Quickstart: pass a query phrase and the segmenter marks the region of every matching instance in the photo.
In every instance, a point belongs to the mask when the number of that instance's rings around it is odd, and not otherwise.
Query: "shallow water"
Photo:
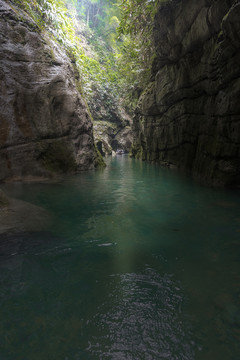
[[[86,360],[90,359],[133,360],[235,360],[240,358],[240,192],[205,188],[172,171],[130,159],[123,155],[109,160],[108,167],[102,171],[86,173],[67,178],[57,184],[16,184],[6,185],[4,190],[18,198],[43,207],[52,214],[53,219],[47,231],[2,236],[3,249],[1,253],[0,274],[0,360],[7,360]]]

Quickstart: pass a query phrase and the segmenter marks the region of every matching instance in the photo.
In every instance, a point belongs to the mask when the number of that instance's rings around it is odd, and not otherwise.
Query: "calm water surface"
[[[58,184],[6,185],[6,191],[16,197],[40,206],[49,211],[53,220],[47,231],[17,234],[16,238],[20,245],[16,253],[1,256],[0,273],[0,360],[106,360],[236,360],[240,358],[240,192],[205,188],[172,171],[119,156],[109,161],[109,166],[103,171],[86,173],[68,178]]]

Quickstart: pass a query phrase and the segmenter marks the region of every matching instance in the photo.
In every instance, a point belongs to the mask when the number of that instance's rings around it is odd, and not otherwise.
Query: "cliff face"
[[[89,169],[94,167],[98,160],[93,141],[92,124],[86,107],[77,89],[78,85],[74,68],[63,50],[45,34],[39,30],[35,23],[23,12],[0,0],[0,133],[0,180],[49,177],[54,173]]]
[[[100,152],[103,156],[111,154],[118,149],[122,149],[126,152],[130,151],[132,143],[132,132],[131,128],[132,120],[130,116],[119,102],[118,100],[114,99],[114,96],[110,93],[105,95],[103,99],[95,91],[95,95],[92,99],[89,104],[90,110],[93,117],[93,122],[94,136],[95,142]]]
[[[100,152],[103,156],[112,154],[112,153],[117,151],[117,149],[123,149],[127,154],[130,150],[132,145],[132,132],[131,128],[132,120],[125,110],[119,105],[113,115],[110,119],[108,117],[104,118],[104,111],[100,109],[99,113],[103,115],[101,121],[98,117],[98,121],[94,116],[93,126],[94,136],[95,142]]]
[[[206,184],[225,186],[240,186],[240,41],[240,1],[216,0],[173,0],[161,6],[155,18],[154,37],[156,56],[152,69],[152,81],[141,96],[134,120],[133,131],[135,135],[133,149],[133,155],[148,160],[190,171],[195,178]]]

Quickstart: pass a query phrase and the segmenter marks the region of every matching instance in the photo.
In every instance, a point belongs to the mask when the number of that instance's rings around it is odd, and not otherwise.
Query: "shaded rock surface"
[[[27,202],[18,199],[10,198],[0,189],[0,242],[4,234],[13,233],[11,234],[33,231],[41,231],[45,230],[49,226],[51,219],[51,215],[49,212],[42,208]],[[2,199],[5,199],[3,204]]]
[[[106,71],[104,80],[94,79],[92,74],[87,81],[85,81],[83,88],[91,115],[92,114],[94,139],[98,149],[103,157],[113,153],[119,148],[123,149],[126,153],[130,151],[132,143],[132,132],[131,128],[132,122],[131,112],[126,107],[123,102],[122,97],[119,93],[120,89],[117,90],[118,85],[106,79],[114,69],[106,70],[105,59],[106,54],[111,55],[112,51],[106,41],[89,27],[84,21],[79,18],[77,18],[75,22],[75,30],[81,41],[80,46],[84,49],[85,55],[97,63],[103,71]],[[67,3],[68,8],[72,6]]]
[[[97,154],[94,146],[91,120],[85,104],[78,91],[78,78],[71,62],[64,51],[50,38],[46,32],[40,31],[37,25],[25,13],[6,1],[0,0],[0,105],[1,109],[0,118],[0,180],[13,179],[23,179],[30,176],[40,178],[49,177],[55,173],[91,169],[97,162]]]
[[[110,155],[118,149],[122,149],[127,153],[131,150],[133,136],[131,126],[131,121],[119,121],[118,123],[114,122],[107,121],[103,121],[94,121],[93,123],[94,137],[96,145],[102,156]]]
[[[169,166],[173,166],[190,171],[195,178],[208,185],[225,186],[240,186],[240,58],[240,2],[225,0],[172,0],[162,5],[155,17],[154,32],[154,39],[156,55],[152,68],[152,75],[151,82],[140,98],[133,124],[134,141],[132,153],[137,157]]]
[[[96,97],[90,101],[89,105],[93,119],[94,139],[97,146],[100,152],[103,156],[112,154],[112,152],[116,152],[117,149],[121,149],[128,153],[131,148],[133,139],[132,128],[132,119],[123,107],[118,101],[115,101],[111,93],[105,94],[105,98],[101,100],[100,95],[96,93]]]

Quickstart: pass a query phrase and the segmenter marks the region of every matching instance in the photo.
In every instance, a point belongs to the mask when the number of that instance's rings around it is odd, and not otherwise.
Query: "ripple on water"
[[[108,301],[99,307],[98,312],[90,322],[90,326],[97,326],[101,335],[95,334],[89,342],[88,351],[98,359],[109,359],[113,360],[124,359],[141,359],[148,360],[153,359],[190,360],[194,360],[194,344],[191,338],[191,330],[187,320],[183,315],[181,310],[184,298],[178,284],[171,275],[166,274],[161,276],[151,269],[147,269],[144,273],[140,274],[130,273],[122,275],[113,275],[112,281],[115,283],[115,290],[109,294]]]

